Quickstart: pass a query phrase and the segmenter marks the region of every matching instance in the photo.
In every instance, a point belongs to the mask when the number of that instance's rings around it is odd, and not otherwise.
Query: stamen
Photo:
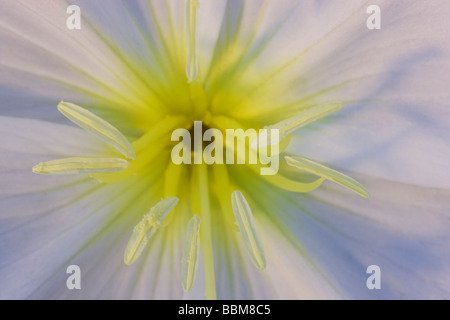
[[[252,260],[256,267],[260,269],[264,269],[266,265],[265,255],[256,229],[254,224],[253,217],[251,209],[246,200],[240,191],[237,190],[232,193],[232,205],[233,211],[243,239],[246,247],[251,256]]]
[[[362,185],[352,178],[345,175],[337,171],[331,169],[306,158],[296,157],[292,157],[286,156],[285,159],[289,165],[298,169],[308,172],[337,183],[357,193],[366,199],[370,196],[369,193]]]
[[[265,146],[277,143],[286,137],[299,128],[320,118],[326,115],[339,110],[343,107],[341,106],[343,105],[334,103],[335,104],[326,104],[313,107],[309,108],[294,116],[272,125],[265,127],[265,129],[258,138],[252,141],[251,146],[255,149],[265,147]],[[271,134],[271,129],[279,129],[279,134]]]
[[[185,246],[182,261],[182,282],[183,288],[186,293],[190,291],[195,280],[195,277],[197,272],[199,255],[200,251],[200,237],[199,233],[200,229],[200,224],[201,220],[199,216],[195,215],[189,222],[188,227]]]
[[[76,157],[72,158],[69,158],[54,160],[47,162],[42,162],[32,168],[33,173],[48,175],[64,175],[71,174],[94,173],[106,173],[122,171],[129,166],[129,162],[123,159],[117,158],[89,158]]]
[[[270,129],[264,128],[266,129],[261,130],[259,134],[256,138],[252,140],[251,144],[251,148],[256,150],[258,149],[262,149],[270,145],[276,145],[280,143],[280,137],[284,138],[285,137],[289,135],[282,132],[283,136],[280,135],[280,129]],[[266,154],[267,152],[267,147],[266,149]]]
[[[321,185],[325,179],[324,178],[320,178],[312,182],[303,182],[292,179],[279,174],[276,175],[260,176],[265,180],[275,186],[288,191],[300,193],[307,193],[313,191],[321,186]]]
[[[136,261],[143,251],[152,235],[153,235],[162,224],[163,221],[171,210],[175,207],[178,202],[178,198],[174,197],[168,197],[170,198],[163,199],[152,208],[135,227],[126,248],[124,255],[124,264],[130,265]]]
[[[188,49],[187,56],[187,60],[186,73],[189,83],[193,82],[196,78],[198,74],[198,68],[197,45],[197,11],[200,5],[198,0],[187,0],[186,14],[187,28]]]
[[[58,106],[58,110],[71,121],[88,132],[96,136],[116,149],[128,159],[136,159],[136,155],[132,146],[126,137],[116,128],[104,120],[87,110],[74,104],[61,101]]]

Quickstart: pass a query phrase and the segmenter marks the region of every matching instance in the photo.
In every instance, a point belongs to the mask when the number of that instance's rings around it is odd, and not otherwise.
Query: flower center
[[[78,157],[55,160],[33,166],[33,172],[41,174],[76,174],[85,173],[103,183],[116,183],[132,177],[146,179],[147,172],[158,172],[163,178],[162,200],[157,203],[139,220],[133,230],[124,253],[124,264],[131,265],[138,259],[155,233],[161,232],[173,219],[188,215],[184,229],[184,245],[181,263],[181,277],[183,290],[188,292],[194,284],[201,247],[203,254],[205,285],[205,294],[208,299],[216,299],[213,237],[218,230],[238,231],[251,260],[258,270],[266,267],[266,259],[261,239],[254,222],[253,214],[247,198],[254,200],[251,190],[238,190],[243,184],[239,184],[239,180],[258,179],[257,184],[263,182],[291,192],[309,192],[317,188],[326,180],[335,182],[367,198],[368,193],[363,186],[353,179],[308,159],[285,153],[292,133],[307,124],[341,109],[341,104],[332,102],[308,107],[275,123],[268,123],[263,129],[242,122],[235,104],[229,106],[234,112],[225,112],[224,108],[213,107],[220,96],[228,103],[227,92],[218,93],[220,85],[225,77],[206,90],[199,76],[197,44],[197,13],[199,9],[199,0],[187,0],[186,13],[186,62],[185,77],[172,77],[174,69],[162,82],[169,83],[168,89],[134,105],[136,98],[132,94],[141,95],[145,90],[145,81],[138,82],[131,95],[130,102],[125,98],[127,108],[118,108],[121,118],[133,113],[134,121],[132,127],[139,127],[139,133],[131,144],[125,135],[111,124],[88,110],[70,103],[61,102],[57,109],[78,126],[112,147],[114,154],[98,158],[92,157]],[[314,180],[306,182],[289,175],[289,170],[279,173],[279,161],[283,161],[288,169],[315,176]],[[232,175],[233,168],[224,164],[243,165],[248,174],[243,177]],[[191,206],[187,209],[175,208],[180,201]],[[167,91],[170,92],[168,100],[161,98]],[[238,90],[240,95],[246,95],[246,90]]]

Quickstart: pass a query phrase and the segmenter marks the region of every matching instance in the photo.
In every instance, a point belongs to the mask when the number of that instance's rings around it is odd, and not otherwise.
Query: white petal
[[[450,115],[446,109],[448,98],[448,90],[444,88],[446,82],[435,83],[426,79],[444,79],[450,66],[438,58],[432,58],[433,62],[426,62],[430,59],[423,55],[423,62],[412,65],[407,62],[403,70],[397,70],[398,76],[392,78],[392,84],[385,83],[383,88],[373,86],[374,94],[365,98],[376,100],[369,103],[363,103],[350,107],[339,115],[325,121],[321,124],[313,125],[298,133],[298,139],[293,139],[291,149],[313,158],[322,160],[334,165],[392,180],[419,185],[446,188],[450,186],[450,168],[447,160],[450,155],[450,132],[447,128],[450,124]],[[361,97],[357,89],[365,90],[369,87],[362,84],[355,87],[355,93],[340,93],[343,95]],[[355,65],[354,69],[358,69],[360,65]],[[405,70],[409,65],[410,71]],[[389,89],[390,84],[394,89]]]
[[[321,253],[323,258],[315,257],[330,266],[344,250],[349,258],[334,263],[333,270],[339,270],[334,277],[340,282],[347,295],[352,298],[419,299],[446,299],[450,294],[450,280],[446,267],[449,263],[448,232],[450,225],[448,221],[449,191],[445,190],[412,186],[375,179],[369,177],[365,179],[373,191],[371,199],[365,204],[358,200],[344,202],[334,197],[318,195],[319,201],[328,198],[331,205],[336,208],[333,212],[328,205],[321,205],[306,207],[314,210],[316,216],[334,229],[332,232],[329,227],[322,228],[325,243],[333,242],[345,250],[329,248]],[[379,265],[382,273],[382,290],[374,293],[359,285],[369,277],[365,272],[351,281],[350,276],[344,270],[353,272],[366,268],[370,265]],[[324,270],[331,271],[329,266]],[[312,246],[310,252],[315,252]]]
[[[258,14],[263,12],[256,37],[251,36],[251,27],[242,29],[233,39],[241,49],[252,38],[251,47],[242,57],[250,63],[245,71],[237,74],[235,80],[214,103],[228,113],[234,106],[242,119],[270,124],[293,115],[301,108],[331,101],[344,101],[344,111],[304,128],[293,143],[291,150],[326,163],[385,178],[415,184],[448,188],[450,184],[448,159],[450,155],[449,137],[450,116],[447,106],[450,96],[446,80],[450,69],[449,58],[450,38],[443,36],[442,30],[448,29],[450,7],[446,1],[441,1],[432,6],[422,2],[396,1],[395,5],[388,1],[379,2],[382,12],[382,30],[371,31],[366,28],[368,2],[323,3],[297,2],[270,3],[265,14],[258,0],[249,5],[237,2],[226,18],[237,20],[241,12],[245,23],[258,20]],[[229,102],[231,98],[220,99],[246,89],[246,99]],[[276,30],[276,35],[264,46],[264,37]],[[260,44],[264,50],[255,59],[251,58]],[[226,41],[225,22],[218,41]],[[219,100],[226,101],[222,107]]]
[[[344,110],[318,123],[311,124],[296,134],[297,138],[293,140],[290,150],[308,157],[363,173],[410,184],[446,188],[450,186],[449,164],[447,160],[450,155],[450,114],[447,107],[450,95],[447,85],[450,68],[450,40],[442,37],[442,30],[450,26],[448,19],[450,8],[447,1],[436,3],[434,9],[419,1],[413,5],[408,1],[398,1],[393,5],[387,1],[381,3],[382,13],[382,29],[378,31],[367,31],[364,20],[367,16],[364,11],[356,11],[355,15],[344,20],[341,26],[328,35],[302,59],[298,69],[290,68],[287,74],[296,75],[297,95],[307,101],[344,101]],[[313,98],[314,92],[334,87],[335,89]],[[314,18],[320,21],[320,16]]]
[[[219,299],[231,299],[235,300],[246,299],[269,299],[274,298],[274,293],[269,283],[265,277],[266,272],[256,270],[244,244],[241,239],[241,235],[232,228],[224,228],[215,232],[216,238],[216,245],[214,249],[215,255],[215,266],[217,297]]]
[[[283,193],[262,187],[255,188],[254,192],[258,192],[260,205],[265,207],[270,214],[273,227],[277,228],[280,233],[292,241],[291,232],[295,234],[297,255],[302,255],[307,272],[315,270],[316,275],[315,280],[304,279],[302,272],[292,274],[289,279],[283,279],[284,273],[276,272],[280,266],[271,274],[275,283],[290,283],[293,297],[303,296],[301,290],[294,287],[315,287],[318,295],[325,299],[337,297],[348,299],[446,299],[450,293],[450,280],[446,271],[449,260],[448,236],[449,224],[448,214],[449,200],[449,191],[408,185],[366,177],[356,177],[371,189],[371,198],[348,197],[335,189],[327,188],[320,189],[312,194],[291,197]],[[366,272],[369,265],[377,265],[381,267],[382,290],[367,290],[366,281],[369,276]],[[283,202],[273,203],[266,199],[270,196],[276,197]],[[287,271],[292,267],[288,258],[279,264],[286,264]],[[268,254],[268,271],[270,267],[271,258]],[[312,292],[310,298],[317,298]]]
[[[98,156],[112,154],[112,150],[108,148],[103,144],[80,129],[67,126],[54,124],[37,120],[21,119],[16,118],[0,117],[0,134],[2,138],[0,142],[0,168],[3,172],[2,177],[2,184],[0,184],[0,192],[4,195],[13,195],[45,189],[47,183],[51,184],[57,181],[68,181],[64,178],[56,178],[46,179],[32,173],[31,168],[35,165],[41,162],[78,155],[91,156]]]
[[[98,147],[91,137],[80,129],[33,120],[0,117],[0,131],[2,138],[0,142],[0,171],[2,178],[0,190],[0,205],[2,209],[0,220],[0,236],[3,244],[1,249],[0,276],[3,280],[0,297],[4,299],[44,298],[110,298],[147,297],[182,297],[181,278],[177,269],[171,266],[179,265],[181,253],[177,254],[176,235],[179,231],[177,223],[167,229],[166,238],[156,238],[147,262],[149,270],[142,269],[143,264],[132,270],[123,265],[123,251],[134,224],[151,206],[160,189],[157,183],[163,173],[156,173],[143,181],[138,177],[113,185],[102,185],[94,180],[83,177],[43,177],[31,173],[31,166],[44,158],[64,156],[73,152],[92,152]],[[80,266],[82,273],[82,290],[69,291],[66,287],[66,267],[74,264]],[[155,259],[155,255],[163,261],[165,267],[150,262]],[[136,194],[134,187],[141,187],[149,192]],[[178,276],[179,281],[165,282]],[[147,278],[148,273],[158,281]],[[111,287],[115,290],[104,290]]]
[[[8,104],[2,104],[3,110],[2,115],[19,115],[32,114],[37,118],[44,118],[51,117],[50,109],[57,105],[55,93],[60,94],[59,99],[67,99],[72,98],[74,102],[80,100],[81,89],[95,92],[101,95],[106,93],[99,86],[77,70],[90,74],[95,74],[102,82],[111,83],[112,75],[100,61],[107,62],[112,62],[111,55],[98,40],[90,29],[86,27],[73,32],[67,29],[66,25],[67,13],[67,3],[60,1],[53,1],[51,5],[42,3],[25,1],[16,1],[0,4],[0,35],[3,45],[1,51],[2,60],[0,64],[1,75],[0,80],[2,87],[9,87],[12,91],[4,91]]]
[[[268,222],[263,224],[266,236],[270,240],[266,242],[268,260],[266,281],[269,282],[274,296],[278,299],[303,300],[320,299],[339,299],[343,298],[339,288],[332,284],[328,275],[322,272],[320,265],[316,265],[309,260],[307,255],[294,246],[288,241],[284,235],[276,231],[271,224]]]
[[[152,93],[162,80],[155,78],[158,73],[154,73],[153,82],[148,81],[148,68],[158,69],[161,62],[153,58],[148,59],[151,41],[138,28],[143,28],[130,13],[131,7],[138,12],[141,5],[118,2],[111,6],[95,1],[77,1],[82,13],[82,30],[69,30],[66,26],[66,20],[69,16],[66,12],[68,5],[66,1],[39,2],[15,1],[0,4],[0,39],[3,44],[0,50],[0,93],[2,97],[1,114],[10,116],[31,117],[38,119],[62,121],[63,117],[53,112],[59,100],[71,101],[105,116],[115,125],[119,119],[123,122],[120,130],[126,134],[139,132],[139,128],[126,127],[132,122],[139,127],[146,124],[140,122],[141,114],[147,103],[153,106],[159,99]],[[126,115],[118,113],[118,109],[127,111]],[[148,11],[146,4],[142,12]],[[146,58],[145,68],[141,68]]]
[[[266,271],[255,271],[254,266],[246,251],[247,251],[241,240],[240,235],[231,229],[222,231],[217,239],[221,244],[216,246],[216,280],[219,299],[332,299],[341,297],[325,276],[301,253],[274,226],[272,222],[262,220],[257,227],[262,231],[266,252],[267,264]]]

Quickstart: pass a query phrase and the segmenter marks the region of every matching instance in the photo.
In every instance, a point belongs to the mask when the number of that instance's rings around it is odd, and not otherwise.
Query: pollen
[[[124,264],[130,265],[136,261],[142,253],[146,246],[149,240],[153,235],[161,226],[164,220],[172,209],[178,204],[178,198],[174,197],[169,197],[158,202],[155,206],[151,208],[150,212],[144,216],[140,222],[135,227],[125,250],[124,257]]]

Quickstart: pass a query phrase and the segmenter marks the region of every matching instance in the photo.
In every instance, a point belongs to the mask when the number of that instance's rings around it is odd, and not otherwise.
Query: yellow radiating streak
[[[197,193],[193,191],[193,212],[199,212],[202,219],[201,238],[201,243],[203,247],[204,273],[205,273],[205,295],[207,300],[214,300],[217,298],[216,291],[213,248],[212,229],[212,224],[210,207],[208,183],[208,174],[206,165],[193,165],[193,176],[191,179],[193,190],[197,190]]]
[[[187,32],[188,47],[187,54],[186,75],[189,83],[193,82],[196,78],[198,74],[198,68],[197,45],[197,11],[200,6],[198,0],[187,0],[186,10]]]
[[[226,165],[213,165],[213,184],[214,190],[220,206],[224,220],[228,223],[229,226],[235,230],[239,230],[238,229],[235,223],[236,221],[233,215],[232,207],[229,201],[231,192],[231,186],[227,169]]]

